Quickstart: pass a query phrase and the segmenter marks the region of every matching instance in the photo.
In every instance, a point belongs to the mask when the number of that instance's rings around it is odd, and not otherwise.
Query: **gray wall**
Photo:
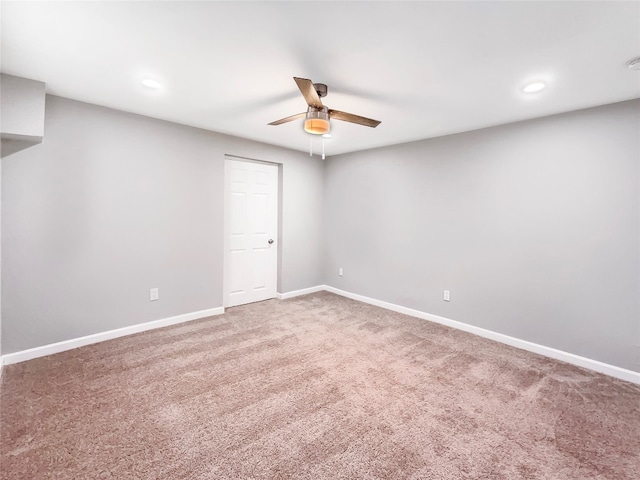
[[[325,283],[341,289],[427,312],[640,372],[640,256],[640,170],[640,101],[632,101],[545,118],[413,143],[332,157],[325,171],[325,220],[326,242]],[[451,303],[442,302],[443,289],[451,290]],[[344,267],[344,277],[337,276],[338,267]]]
[[[2,201],[1,202],[2,194],[1,190],[2,180],[2,162],[0,159],[0,356],[2,355],[2,305],[1,284],[1,280],[2,264],[1,260],[2,256],[1,227],[1,223]],[[2,363],[2,359],[0,358],[0,374],[1,376],[3,366]]]
[[[222,306],[224,154],[230,154],[282,164],[283,185],[280,286],[285,292],[321,284],[323,161],[301,153],[52,96],[46,96],[46,136],[43,143],[3,159],[2,184],[2,350],[4,354],[98,332],[215,307]],[[149,302],[150,287],[160,288],[160,301]]]
[[[7,353],[94,333],[222,305],[223,167],[225,153],[283,164],[279,291],[286,292],[325,283],[342,289],[413,308],[639,371],[640,315],[640,102],[632,101],[537,120],[330,158],[326,163],[302,153],[64,99],[47,96],[46,141],[2,160],[2,353]],[[148,301],[148,288],[160,287],[160,302]],[[452,302],[442,302],[442,289],[452,290]],[[338,266],[345,269],[344,277],[337,277]]]

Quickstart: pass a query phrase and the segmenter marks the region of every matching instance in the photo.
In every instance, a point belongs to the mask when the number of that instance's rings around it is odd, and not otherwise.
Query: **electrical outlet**
[[[338,271],[338,275],[341,276],[343,276],[343,269],[341,266]]]
[[[157,301],[159,298],[159,289],[157,288],[151,288],[150,291],[150,301]]]
[[[450,300],[450,291],[448,290],[444,290],[443,296],[443,300],[447,302],[451,301]]]

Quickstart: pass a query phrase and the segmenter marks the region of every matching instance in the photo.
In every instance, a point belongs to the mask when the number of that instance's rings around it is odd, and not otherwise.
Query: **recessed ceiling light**
[[[158,81],[151,79],[145,79],[141,81],[141,84],[146,87],[152,89],[160,89],[162,85]]]
[[[332,134],[328,133],[324,134],[321,136],[324,138],[332,138]]]
[[[535,82],[530,84],[529,84],[524,87],[523,90],[526,93],[534,93],[539,92],[545,88],[546,86],[544,83],[540,82]]]
[[[637,57],[627,62],[627,65],[630,70],[640,70],[640,57]]]

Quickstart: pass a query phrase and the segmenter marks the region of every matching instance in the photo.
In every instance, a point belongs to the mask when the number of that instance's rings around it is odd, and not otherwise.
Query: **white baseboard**
[[[276,298],[282,300],[291,298],[303,295],[314,293],[326,290],[328,286],[322,285],[318,285],[316,286],[307,288],[289,292],[281,293],[276,293]]]
[[[13,353],[3,355],[0,362],[5,365],[13,364],[49,355],[100,342],[132,334],[173,325],[224,313],[224,307],[218,307],[148,322],[81,337],[29,349]]]
[[[474,326],[439,316],[397,305],[341,290],[330,286],[324,286],[325,290],[345,297],[400,313],[437,323],[460,330],[464,331],[508,345],[572,364],[640,385],[640,373],[570,353],[534,343]]]
[[[563,351],[530,342],[450,319],[342,290],[326,285],[319,285],[314,287],[283,293],[277,293],[275,297],[282,300],[321,291],[326,291],[369,304],[464,331],[505,344],[592,370],[640,385],[640,373]],[[0,379],[2,374],[2,365],[17,363],[44,356],[62,352],[67,350],[132,334],[220,314],[224,313],[224,306],[176,316],[95,334],[8,354],[2,356],[0,364]]]

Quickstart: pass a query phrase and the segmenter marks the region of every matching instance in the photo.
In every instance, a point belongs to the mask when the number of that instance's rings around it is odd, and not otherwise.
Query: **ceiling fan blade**
[[[306,112],[301,113],[297,114],[269,123],[268,125],[279,125],[296,120],[297,119],[302,118],[306,116]]]
[[[308,79],[293,77],[308,105],[315,108],[323,108],[323,105],[316,91],[312,81]]]
[[[328,112],[331,119],[339,120],[353,123],[374,128],[378,126],[382,121],[375,120],[368,118],[344,112],[336,110],[329,109]]]

